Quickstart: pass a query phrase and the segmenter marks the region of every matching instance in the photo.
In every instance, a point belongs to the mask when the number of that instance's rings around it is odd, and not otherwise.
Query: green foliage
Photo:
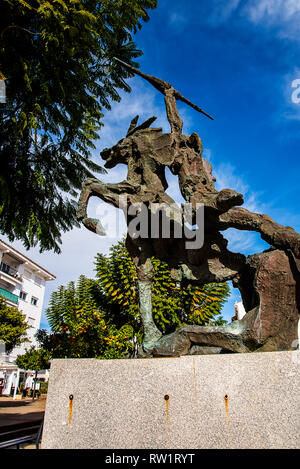
[[[91,160],[91,151],[95,149],[95,143],[102,125],[103,109],[110,109],[110,101],[120,101],[119,90],[131,91],[125,80],[132,75],[113,60],[115,56],[138,67],[134,60],[142,54],[136,47],[131,37],[149,19],[147,9],[155,8],[158,0],[26,0],[2,0],[0,7],[0,74],[6,78],[7,104],[0,104],[1,161],[0,180],[0,230],[8,235],[10,241],[21,238],[27,248],[39,243],[41,250],[52,249],[59,253],[60,234],[77,224],[75,213],[75,199],[84,179],[104,170]]]
[[[164,334],[172,332],[178,327],[187,324],[193,324],[204,325],[215,316],[220,313],[224,303],[231,294],[227,283],[213,283],[199,287],[193,286],[185,287],[173,282],[168,265],[155,258],[151,258],[155,273],[153,280],[152,303],[154,319],[158,327]],[[127,320],[137,334],[141,335],[140,329],[139,302],[136,270],[127,250],[123,240],[110,249],[110,254],[106,256],[98,254],[95,261],[96,273],[100,287],[107,296],[110,302],[119,306],[120,312],[115,320]]]
[[[7,306],[3,298],[0,295],[0,338],[5,344],[6,348],[6,352],[9,353],[13,350],[13,348],[20,345],[24,342],[29,341],[26,337],[26,332],[29,326],[25,320],[25,316],[18,310],[16,308]]]
[[[90,357],[101,358],[121,358],[133,350],[133,344],[131,340],[133,333],[132,327],[125,325],[118,327],[110,320],[110,307],[95,281],[81,275],[77,283],[71,282],[65,287],[61,285],[57,291],[52,293],[50,303],[46,313],[52,331],[50,335],[45,334],[38,337],[43,347],[48,350],[53,358],[86,358]]]
[[[27,370],[33,370],[37,371],[46,369],[50,367],[49,361],[50,359],[50,354],[42,348],[37,349],[32,345],[29,350],[26,350],[25,354],[17,356],[16,360],[16,364],[20,369]]]
[[[110,248],[110,255],[106,256],[99,253],[95,259],[95,266],[96,276],[100,288],[106,296],[108,300],[111,304],[117,307],[111,311],[114,321],[121,322],[128,321],[132,326],[140,325],[139,314],[138,297],[137,276],[136,269],[123,242],[120,242]]]

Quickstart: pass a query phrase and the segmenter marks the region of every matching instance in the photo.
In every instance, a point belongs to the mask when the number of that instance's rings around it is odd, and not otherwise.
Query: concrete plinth
[[[60,448],[151,449],[244,448],[300,448],[300,351],[284,352],[190,356],[171,358],[121,360],[71,359],[52,360],[42,445],[44,449]]]

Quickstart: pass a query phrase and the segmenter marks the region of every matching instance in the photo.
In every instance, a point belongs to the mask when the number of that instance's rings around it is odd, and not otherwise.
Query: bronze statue
[[[211,166],[202,156],[202,141],[196,133],[188,136],[182,134],[182,123],[175,100],[180,100],[212,119],[208,114],[185,98],[168,83],[146,74],[120,61],[128,70],[144,78],[164,95],[167,116],[171,129],[171,133],[163,133],[161,128],[149,127],[156,120],[154,116],[138,126],[138,115],[132,120],[126,136],[110,149],[104,149],[101,153],[106,168],[112,168],[119,163],[126,164],[129,169],[126,180],[116,184],[106,184],[93,177],[84,181],[78,207],[78,219],[91,231],[104,234],[100,221],[87,217],[87,207],[90,196],[96,196],[116,207],[123,209],[128,226],[139,213],[138,207],[143,207],[150,231],[153,227],[152,206],[160,205],[170,225],[169,237],[162,236],[161,228],[157,236],[127,235],[127,248],[137,268],[139,292],[140,310],[144,331],[144,340],[139,356],[176,356],[189,353],[198,346],[198,353],[217,353],[287,350],[296,349],[300,302],[299,274],[300,254],[300,235],[291,228],[279,225],[266,215],[257,214],[240,207],[243,203],[243,196],[232,189],[215,190]],[[154,255],[169,264],[174,279],[177,283],[200,285],[211,282],[224,282],[230,280],[240,291],[247,314],[239,321],[235,321],[228,325],[216,327],[185,326],[164,337],[154,323],[151,304],[153,269],[150,259]],[[191,208],[191,225],[195,224],[200,206],[204,212],[204,241],[202,246],[186,249],[186,242],[198,232],[195,228],[183,228],[182,210],[165,191],[168,186],[165,176],[166,166],[178,177],[181,194]],[[230,252],[227,248],[227,241],[220,233],[228,228],[259,232],[264,240],[270,244],[271,248],[263,253],[247,256]]]

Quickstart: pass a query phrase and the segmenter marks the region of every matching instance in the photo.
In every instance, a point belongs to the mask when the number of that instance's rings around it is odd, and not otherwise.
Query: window
[[[0,270],[9,275],[14,276],[17,272],[17,270],[9,265],[5,263],[1,262],[0,266]]]
[[[28,323],[30,326],[34,326],[35,322],[35,318],[28,317]]]
[[[38,299],[34,297],[31,297],[31,303],[32,305],[37,306]]]
[[[30,280],[32,277],[32,276],[31,272],[26,269],[24,269],[24,271],[23,275],[25,278]]]
[[[34,277],[34,281],[36,285],[41,286],[43,284],[43,280],[38,276],[35,275]]]
[[[5,273],[9,274],[10,268],[10,266],[2,262],[1,263],[1,270]]]
[[[26,294],[24,291],[20,291],[19,298],[23,300],[24,301],[26,301],[27,292]]]

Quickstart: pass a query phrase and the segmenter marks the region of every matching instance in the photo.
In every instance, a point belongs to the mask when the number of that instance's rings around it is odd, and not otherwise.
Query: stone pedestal
[[[119,360],[70,359],[52,360],[42,443],[42,449],[76,448],[104,449],[189,449],[212,448],[300,448],[300,351],[196,356],[185,356],[178,358],[170,358]]]

